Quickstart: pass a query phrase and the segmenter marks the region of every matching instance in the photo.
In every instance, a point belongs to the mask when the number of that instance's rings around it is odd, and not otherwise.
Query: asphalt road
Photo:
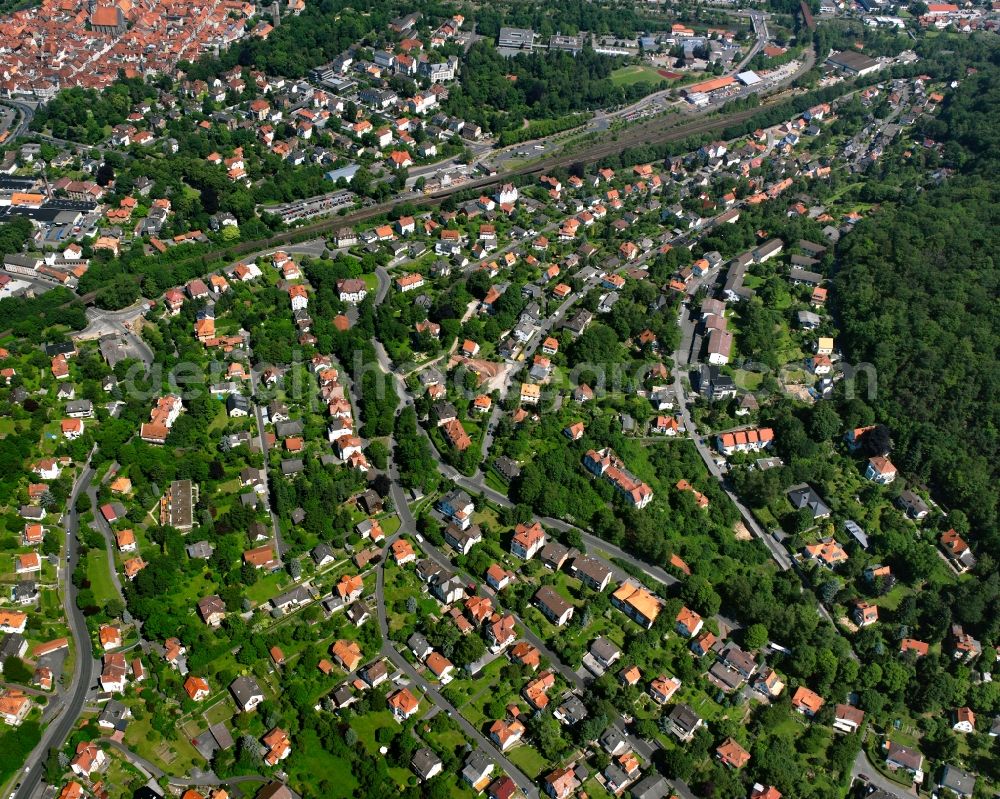
[[[477,729],[465,719],[432,685],[427,682],[394,646],[389,633],[384,597],[384,566],[390,551],[390,544],[404,534],[416,536],[416,522],[410,510],[394,459],[395,439],[390,435],[387,474],[390,479],[390,494],[401,523],[396,533],[385,540],[381,559],[377,567],[376,604],[379,627],[383,640],[382,653],[415,684],[419,686],[426,698],[448,714],[479,747],[504,769],[528,799],[538,799],[539,794],[532,781],[512,763]],[[393,374],[392,384],[401,402],[401,407],[405,407],[406,392],[397,376]],[[425,545],[428,554],[449,570],[455,568],[435,549]],[[388,359],[380,343],[376,342],[380,358]]]
[[[865,782],[875,787],[883,790],[896,797],[917,796],[916,792],[912,787],[908,790],[903,786],[887,778],[874,768],[863,749],[856,756],[851,772],[852,778]],[[860,776],[864,774],[864,780]]]
[[[388,635],[388,625],[384,604],[384,570],[381,564],[378,569],[376,593],[379,622],[384,641],[383,653],[421,687],[425,694],[448,713],[483,749],[491,754],[496,762],[500,763],[522,791],[532,799],[539,795],[533,784],[449,704],[412,666],[394,647]],[[543,517],[539,520],[546,526],[561,530],[577,530],[593,556],[605,562],[619,580],[628,576],[621,568],[596,554],[597,549],[625,561],[667,587],[678,581],[660,567],[643,562],[613,545],[560,520]],[[537,648],[547,657],[552,667],[577,691],[585,688],[585,680],[561,661],[557,654],[516,615],[520,636]],[[391,495],[401,520],[401,527],[385,544],[382,561],[384,565],[390,543],[404,533],[414,534],[417,530],[391,457],[387,472],[391,480]],[[480,476],[473,479],[460,474],[442,461],[434,445],[428,440],[430,449],[440,472],[468,490],[479,493],[504,506],[512,505],[509,499],[487,487]],[[647,741],[629,733],[626,722],[620,716],[610,721],[626,736],[631,748],[649,763],[658,748],[657,742]],[[376,349],[382,369],[393,375],[393,384],[403,406],[413,401],[394,372],[383,348],[376,342]],[[456,566],[442,553],[425,541],[420,545],[429,557],[444,568],[454,571]],[[687,785],[679,781],[671,781],[674,791],[683,799],[695,799]],[[390,438],[390,452],[394,451],[395,442]],[[418,424],[418,430],[426,437],[426,431]]]
[[[396,650],[390,638],[384,600],[384,564],[388,551],[388,545],[403,532],[402,526],[399,532],[387,540],[387,545],[377,571],[377,584],[376,591],[378,620],[383,640],[382,653],[420,689],[424,696],[449,715],[479,747],[505,771],[529,799],[537,799],[539,795],[532,781],[511,762],[473,725],[466,720],[441,694],[438,690],[422,677],[403,655]]]
[[[19,120],[17,124],[11,128],[11,134],[8,140],[12,140],[26,133],[35,112],[33,105],[24,101],[14,100],[4,100],[3,104],[8,105],[15,109],[19,115]]]
[[[259,446],[263,456],[263,465],[265,496],[268,500],[268,511],[270,516],[275,547],[275,555],[278,561],[282,560],[285,549],[281,534],[280,525],[277,515],[272,508],[270,498],[272,496],[269,483],[270,479],[268,463],[268,455],[269,451],[266,440],[263,409],[258,399],[258,378],[256,372],[256,368],[252,367],[249,371],[253,407],[257,425]],[[248,358],[253,357],[249,345],[247,349]]]
[[[21,779],[21,785],[13,795],[17,799],[31,799],[41,779],[45,753],[51,748],[61,746],[79,715],[94,679],[95,662],[92,657],[78,657],[76,663],[71,696],[62,699],[66,708],[60,717],[47,728]],[[582,540],[590,547],[604,551],[629,563],[663,584],[669,585],[677,581],[662,569],[633,557],[609,543],[581,531]],[[68,580],[65,598],[66,612],[77,649],[81,653],[90,651],[89,638],[83,617],[75,605],[76,590]],[[67,521],[69,568],[71,573],[79,557],[77,540],[78,520],[72,505],[82,488],[88,485],[94,475],[88,464],[75,485]],[[450,711],[454,710],[437,692],[422,679],[402,656],[387,643],[387,655],[415,680],[425,686],[427,694],[440,706]],[[461,476],[442,463],[441,470],[460,484],[501,504],[510,504],[506,497],[487,488],[483,482]],[[415,525],[396,473],[392,483],[392,495],[402,522],[400,532],[415,532]],[[530,798],[537,797],[537,790],[527,778],[497,753],[497,759]],[[318,255],[325,244],[310,242],[305,245],[284,245],[286,250],[303,251]],[[494,747],[456,713],[454,718],[471,729],[466,730],[474,739],[481,740],[487,752]],[[553,519],[542,519],[543,523],[558,529],[574,529],[572,525]],[[384,299],[388,287],[381,275],[377,299]],[[699,449],[713,473],[714,460],[705,454],[706,450],[702,444]],[[769,539],[754,521],[755,531],[771,546]],[[384,605],[380,602],[380,626],[385,624]],[[282,549],[279,534],[276,529],[276,546],[279,557]],[[396,378],[394,382],[402,398],[405,393]],[[109,312],[108,319],[121,323],[114,315],[121,312]],[[690,417],[685,406],[686,426],[690,425]],[[675,785],[687,797],[686,786]],[[733,497],[742,513],[750,515]],[[262,421],[257,407],[258,423]],[[699,444],[695,431],[693,438]],[[430,449],[437,456],[434,446]]]
[[[85,310],[88,326],[73,336],[81,340],[99,338],[108,334],[122,336],[128,343],[130,354],[143,362],[147,374],[154,360],[154,353],[142,337],[134,332],[129,325],[136,321],[150,308],[149,301],[141,300],[126,308],[115,311],[111,311],[90,307]]]
[[[683,378],[697,363],[696,354],[691,352],[692,343],[695,339],[697,320],[692,318],[686,303],[682,303],[678,322],[681,329],[681,342],[673,357],[674,363],[673,373],[675,395],[678,401],[679,410],[684,427],[709,471],[721,484],[730,499],[739,511],[743,521],[750,531],[767,546],[773,558],[784,571],[792,567],[791,560],[786,550],[760,524],[728,484],[725,475],[698,430],[691,415],[690,408],[695,398],[686,392]],[[715,282],[720,273],[714,272],[707,275],[709,285]],[[689,288],[689,294],[696,290],[698,281]]]
[[[70,577],[76,567],[79,556],[79,519],[75,507],[77,497],[88,488],[94,476],[89,457],[77,478],[68,502],[65,523],[68,560],[65,564],[64,595],[64,607],[76,654],[74,670],[68,689],[58,690],[53,700],[62,703],[62,713],[45,730],[40,741],[27,760],[27,765],[20,775],[20,786],[11,795],[12,799],[32,799],[41,782],[45,761],[50,750],[60,748],[75,725],[84,705],[90,687],[94,684],[96,667],[92,653],[90,637],[84,616],[76,605],[77,589]]]
[[[699,320],[697,315],[693,317],[686,301],[681,304],[678,320],[681,336],[678,346],[673,355],[674,394],[678,401],[679,411],[683,425],[710,474],[717,479],[728,496],[740,513],[742,520],[749,530],[765,544],[781,569],[786,570],[792,568],[792,561],[784,547],[765,530],[733,490],[725,474],[699,432],[690,412],[690,407],[696,399],[693,394],[685,390],[684,378],[697,366],[699,353],[695,349],[701,343],[696,331]],[[686,289],[687,297],[693,296],[702,285],[711,292],[724,275],[721,267],[716,267],[700,278],[691,281]],[[769,137],[769,148],[773,143]]]

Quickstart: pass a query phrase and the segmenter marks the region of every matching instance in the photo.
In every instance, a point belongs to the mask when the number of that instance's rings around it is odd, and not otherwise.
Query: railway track
[[[591,164],[632,147],[661,144],[685,139],[691,136],[718,131],[747,120],[764,110],[789,98],[794,92],[790,89],[784,89],[771,95],[757,107],[723,115],[697,119],[677,125],[665,127],[662,120],[651,120],[626,129],[617,138],[597,144],[585,150],[553,155],[540,163],[469,181],[454,187],[433,192],[405,201],[418,208],[433,206],[452,195],[496,186],[516,178],[539,174],[578,163]],[[344,227],[350,227],[391,212],[399,203],[392,201],[373,205],[341,216],[332,217],[276,234],[266,239],[239,243],[203,254],[200,259],[206,265],[222,260],[237,260],[241,257],[319,237]],[[80,301],[87,305],[94,304],[99,291],[95,290],[82,295],[72,302]]]
[[[759,106],[723,116],[697,120],[674,127],[663,128],[662,123],[647,122],[627,130],[617,139],[597,145],[582,151],[556,155],[540,163],[469,181],[448,189],[443,189],[405,201],[417,207],[433,206],[453,194],[500,185],[514,178],[537,174],[578,163],[594,163],[631,147],[664,143],[722,129],[747,120],[765,108],[780,102],[788,97],[788,90],[773,96]],[[218,260],[228,254],[238,256],[256,252],[313,238],[324,233],[353,225],[385,214],[398,205],[397,200],[374,205],[340,216],[332,217],[276,234],[268,239],[242,243],[204,254],[203,258],[207,262]]]

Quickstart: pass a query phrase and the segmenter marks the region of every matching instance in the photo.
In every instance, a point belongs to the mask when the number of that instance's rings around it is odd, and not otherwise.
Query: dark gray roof
[[[311,556],[317,564],[321,563],[326,557],[333,557],[333,550],[327,543],[320,543],[311,550]]]
[[[831,512],[829,507],[808,484],[803,483],[790,487],[786,492],[789,500],[796,509],[808,508],[812,513],[814,519],[828,516]]]
[[[817,314],[811,311],[801,310],[797,312],[797,321],[800,326],[819,326],[821,319]]]
[[[670,786],[662,775],[652,774],[644,779],[640,782],[632,787],[631,792],[632,799],[664,799],[671,794]]]
[[[440,765],[442,761],[433,751],[426,747],[422,747],[415,752],[411,760],[411,765],[416,774],[423,778],[436,766]]]
[[[572,608],[572,604],[562,597],[559,593],[549,586],[543,586],[535,593],[535,598],[536,602],[545,608],[552,616],[557,618],[562,616],[568,610]]]
[[[584,719],[589,715],[586,707],[579,697],[574,695],[569,697],[559,708],[560,713],[568,723],[572,724],[580,721]]]
[[[587,556],[574,559],[572,563],[572,570],[577,573],[584,575],[597,584],[604,582],[612,574],[612,570],[595,558]]]
[[[509,481],[520,475],[520,468],[516,462],[505,456],[500,456],[494,460],[493,464],[496,471],[504,478]]]
[[[680,729],[688,732],[692,731],[697,727],[700,717],[691,708],[684,704],[677,704],[671,711],[668,716],[669,720]]]
[[[3,636],[2,640],[0,640],[0,660],[5,660],[11,657],[18,657],[21,655],[25,645],[25,640],[24,636],[18,633],[10,633]]]
[[[284,438],[284,437],[300,435],[303,431],[303,422],[297,419],[284,422],[276,423],[275,428],[276,436]]]
[[[730,643],[725,649],[722,655],[724,661],[733,668],[745,672],[751,672],[756,669],[756,662],[752,655],[745,651],[735,644]]]
[[[68,342],[50,343],[45,345],[45,353],[49,356],[54,356],[60,354],[68,355],[76,352],[76,348],[72,341],[66,341]],[[16,258],[19,262],[26,258],[23,256],[9,255],[6,260],[13,263]],[[35,263],[36,259],[30,257],[26,259],[31,263]]]
[[[186,546],[186,552],[190,558],[202,558],[206,559],[210,557],[214,551],[214,547],[207,541],[200,541]]]
[[[556,541],[550,541],[540,551],[539,556],[543,563],[550,564],[555,564],[567,557],[569,552],[568,548]]]
[[[826,252],[827,247],[804,239],[800,239],[797,244],[798,247],[813,256],[819,255]]]
[[[899,744],[895,742],[890,742],[889,746],[887,759],[892,761],[907,769],[916,770],[922,766],[923,761],[923,757],[921,753],[913,749]]]
[[[600,745],[609,752],[614,752],[622,745],[627,743],[625,736],[617,727],[611,726],[602,734],[599,740]]]
[[[927,504],[920,496],[911,490],[907,489],[902,492],[899,497],[900,504],[916,513],[925,513],[929,511]]]
[[[816,265],[820,262],[813,258],[803,255],[795,254],[790,257],[790,263],[794,266],[804,268],[811,267]]]
[[[239,394],[231,394],[227,396],[226,402],[227,412],[231,413],[235,410],[241,410],[245,412],[249,412],[251,405],[249,399]]]
[[[38,591],[36,582],[31,580],[21,581],[14,585],[12,591],[12,596],[15,601],[26,601],[33,598],[37,595]]]
[[[479,778],[481,774],[493,765],[491,760],[480,750],[476,750],[468,756],[463,767],[462,776],[470,782]]]
[[[603,636],[596,639],[591,645],[590,652],[597,657],[605,662],[621,654],[621,650],[614,642]]]
[[[818,273],[802,269],[794,266],[789,272],[789,276],[791,280],[813,285],[817,285],[823,281],[822,275]]]
[[[215,739],[221,749],[226,750],[230,748],[234,745],[234,741],[227,727],[221,722],[209,726],[209,731]]]
[[[271,600],[273,606],[277,608],[292,604],[302,604],[310,601],[312,597],[308,590],[302,586],[296,586],[296,587],[276,597]]]
[[[939,783],[940,787],[948,789],[962,797],[972,796],[976,783],[976,775],[951,765],[945,765],[942,772],[942,776]]]
[[[110,700],[105,706],[99,717],[99,724],[102,726],[109,726],[118,731],[124,731],[127,726],[128,710],[124,704],[117,700]]]
[[[337,707],[343,707],[349,704],[356,699],[350,685],[344,684],[339,687],[333,694],[334,701]]]
[[[735,690],[743,684],[744,680],[743,676],[737,671],[729,667],[721,661],[716,661],[710,668],[708,672],[709,681],[721,689],[727,692]]]
[[[371,611],[368,605],[362,600],[358,600],[347,609],[346,615],[349,621],[357,625],[361,623],[365,617],[370,616]]]
[[[262,696],[263,694],[257,682],[252,676],[242,675],[234,680],[229,686],[230,690],[234,697],[241,706],[245,706],[253,696],[258,695]]]

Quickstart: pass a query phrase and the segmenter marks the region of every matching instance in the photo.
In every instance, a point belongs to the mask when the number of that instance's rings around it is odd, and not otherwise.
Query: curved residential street
[[[92,646],[85,618],[76,604],[77,589],[70,578],[79,560],[78,536],[79,520],[75,505],[77,499],[89,486],[94,474],[88,458],[76,480],[67,503],[65,521],[67,558],[65,563],[63,601],[64,609],[72,637],[75,655],[74,671],[69,682],[63,681],[49,702],[60,704],[60,714],[45,730],[40,741],[27,761],[27,767],[20,773],[20,787],[11,794],[12,799],[32,799],[41,782],[49,750],[61,748],[80,715],[89,692],[95,681],[98,666],[92,655]]]
[[[120,597],[124,590],[116,567],[114,532],[99,513],[95,470],[90,465],[97,445],[76,478],[63,520],[66,534],[65,561],[61,564],[63,601],[75,652],[73,675],[57,687],[45,712],[51,720],[21,774],[12,799],[39,799],[47,753],[63,746],[85,708],[93,705],[100,662],[94,658],[86,620],[76,605],[77,590],[70,578],[80,558],[78,498],[87,495],[95,517],[93,526],[104,536],[111,579]],[[385,595],[385,567],[391,544],[403,535],[417,537],[417,527],[395,460],[396,442],[393,434],[387,436],[389,492],[401,527],[383,542],[382,557],[376,566],[375,604],[382,643],[380,652],[425,700],[446,713],[476,745],[508,775],[528,799],[540,799],[537,783],[507,758],[479,728],[469,722],[390,637]],[[708,445],[697,429],[690,410],[695,398],[686,387],[685,374],[698,365],[697,319],[693,319],[685,303],[678,318],[682,341],[673,356],[673,384],[683,425],[710,474],[720,482],[748,529],[766,545],[780,569],[791,569],[792,560],[737,496]],[[649,563],[561,518],[537,517],[546,528],[579,536],[589,555],[605,565],[617,581],[627,580],[632,569],[668,590],[679,581],[661,564]],[[77,336],[94,339],[108,334],[121,337],[129,354],[151,367],[155,353],[141,338],[141,321],[153,303],[143,299],[129,307],[114,311],[87,308],[88,326]],[[418,423],[440,474],[461,488],[505,509],[515,506],[508,496],[486,485],[495,425],[502,412],[498,401],[488,417],[480,451],[481,466],[471,478],[445,463],[425,428]],[[101,737],[101,743],[113,749],[152,780],[166,778],[172,789],[265,782],[267,778],[255,776],[221,779],[208,770],[172,776],[119,741]],[[537,325],[519,360],[510,364],[499,392],[502,400],[516,385],[543,340],[601,278],[595,275],[584,288],[573,293]],[[538,649],[573,692],[583,692],[591,680],[590,675],[563,662],[558,653],[521,618],[509,610],[516,620],[519,636]],[[482,586],[482,575],[468,574],[457,568],[448,553],[421,538],[419,546],[428,557],[449,571],[457,571],[467,585],[496,601],[503,611],[499,598]],[[264,455],[266,496],[273,496],[267,481],[266,411],[259,393],[261,364],[249,371],[259,446]],[[390,381],[403,409],[416,403],[380,341],[374,341],[379,366]],[[649,764],[662,747],[658,741],[639,738],[624,718],[617,714],[609,720],[623,732],[631,748]],[[899,795],[904,790],[874,769],[862,750],[854,762],[853,777],[864,775],[873,785]],[[324,237],[244,255],[241,261],[282,251],[319,257],[328,246]],[[750,11],[756,42],[733,72],[745,68],[768,39],[767,14]],[[640,100],[628,108],[597,115],[588,128],[650,107],[666,98],[665,91]],[[377,287],[373,295],[377,306],[385,301],[392,289],[392,278],[385,266],[375,268]],[[269,509],[277,558],[287,555],[278,516]],[[355,419],[362,422],[356,387],[346,373],[344,377]],[[690,284],[689,293],[720,278],[716,270]],[[685,783],[669,781],[680,799],[695,799]],[[656,253],[656,248],[616,270],[635,269]],[[32,109],[14,102],[23,117],[19,129],[27,128]],[[697,231],[671,239],[675,245],[688,243]],[[490,260],[520,244],[514,243],[490,254]],[[810,52],[803,68],[810,68],[816,54]],[[540,228],[544,232],[556,227],[556,222]],[[685,109],[684,113],[698,114],[704,111]]]

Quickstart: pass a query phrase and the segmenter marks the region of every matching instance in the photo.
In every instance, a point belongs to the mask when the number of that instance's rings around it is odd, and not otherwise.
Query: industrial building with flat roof
[[[535,42],[535,35],[534,30],[508,27],[502,27],[499,33],[497,46],[502,54],[513,54],[520,51],[530,51],[534,48]]]
[[[881,66],[879,62],[863,54],[851,51],[834,52],[827,60],[828,64],[849,75],[862,76],[878,70]]]

